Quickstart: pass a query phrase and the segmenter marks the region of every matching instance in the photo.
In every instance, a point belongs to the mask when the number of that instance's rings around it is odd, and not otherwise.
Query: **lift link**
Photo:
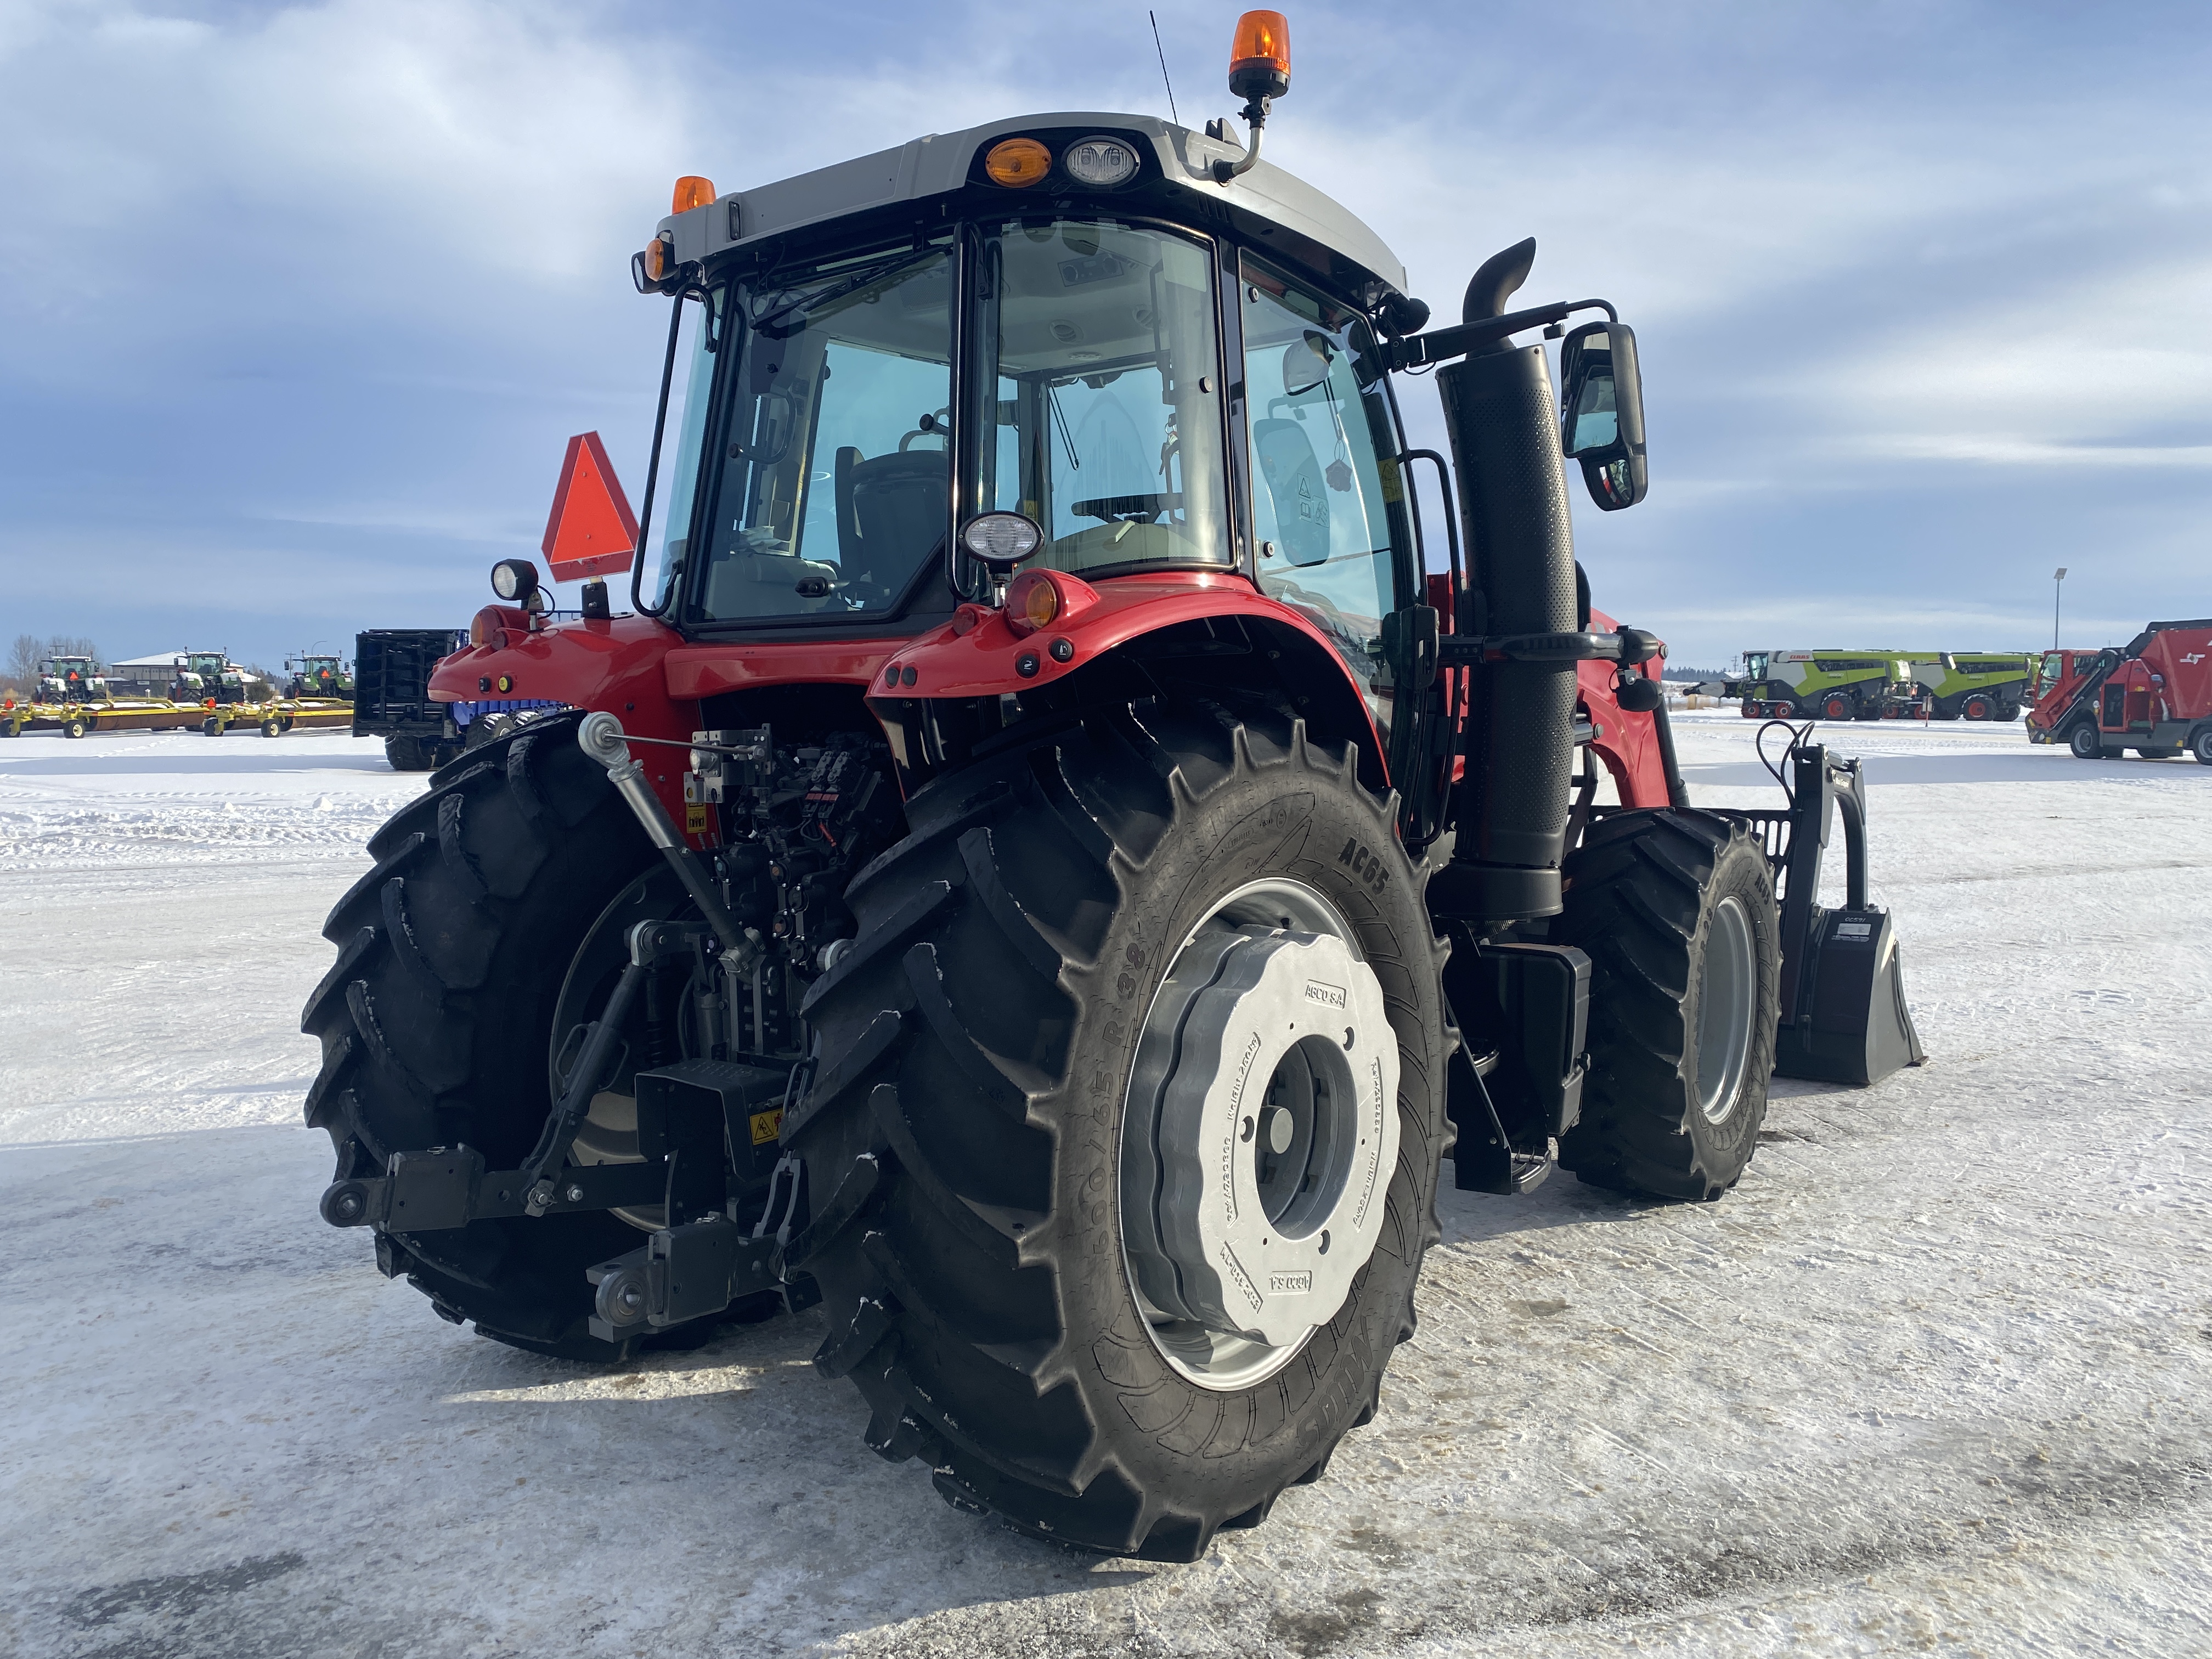
[[[615,1052],[631,1008],[652,969],[664,962],[692,955],[699,934],[696,926],[670,921],[638,923],[629,930],[629,958],[600,1018],[587,1027],[581,1051],[568,1077],[563,1092],[522,1170],[527,1181],[526,1213],[534,1217],[547,1212],[568,1152],[588,1113],[592,1099],[604,1084],[609,1059]]]
[[[656,795],[644,780],[642,764],[631,757],[620,720],[610,712],[599,711],[586,715],[579,726],[577,741],[586,755],[605,767],[608,776],[654,845],[660,851],[714,933],[722,947],[725,963],[733,975],[748,974],[763,950],[757,935],[741,927],[728,908],[714,881],[684,840]]]

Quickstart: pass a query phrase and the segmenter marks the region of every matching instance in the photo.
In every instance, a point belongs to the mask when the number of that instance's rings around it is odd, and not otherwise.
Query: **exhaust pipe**
[[[1498,346],[1440,368],[1436,374],[1456,474],[1469,562],[1469,586],[1454,626],[1463,635],[1571,632],[1577,625],[1575,563],[1555,397],[1543,349]],[[1477,924],[1537,918],[1559,913],[1577,684],[1575,662],[1515,662],[1489,665],[1471,675],[1464,779],[1457,793],[1454,857],[1431,878],[1427,894],[1433,912]],[[1463,322],[1503,314],[1504,304],[1525,277],[1535,254],[1532,239],[1487,260],[1468,287]]]

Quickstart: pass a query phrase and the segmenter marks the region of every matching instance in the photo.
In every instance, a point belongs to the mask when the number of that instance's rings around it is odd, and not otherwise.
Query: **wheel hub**
[[[1122,1216],[1130,1273],[1169,1358],[1194,1381],[1215,1387],[1241,1386],[1289,1358],[1315,1328],[1338,1312],[1379,1237],[1397,1146],[1398,1052],[1380,984],[1328,901],[1300,884],[1277,880],[1233,895],[1190,937],[1158,992],[1140,1040],[1124,1132]]]

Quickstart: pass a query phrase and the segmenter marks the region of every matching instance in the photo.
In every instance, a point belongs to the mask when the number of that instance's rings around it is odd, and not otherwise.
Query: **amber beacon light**
[[[1242,14],[1236,27],[1231,58],[1228,87],[1233,94],[1252,102],[1283,96],[1289,90],[1291,69],[1288,25],[1283,14],[1271,10],[1252,10]]]
[[[1249,129],[1245,155],[1236,161],[1216,159],[1212,170],[1215,181],[1224,185],[1249,170],[1260,159],[1261,136],[1273,100],[1286,94],[1291,84],[1288,22],[1280,12],[1254,9],[1240,15],[1233,37],[1228,82],[1232,94],[1245,100],[1241,114]]]
[[[1006,187],[1024,188],[1037,184],[1049,173],[1053,161],[1052,153],[1043,143],[1031,137],[1008,138],[994,146],[985,156],[984,171],[993,182]]]
[[[711,180],[698,175],[684,175],[677,179],[673,188],[671,210],[672,214],[681,214],[700,206],[710,204],[715,200],[717,192]]]

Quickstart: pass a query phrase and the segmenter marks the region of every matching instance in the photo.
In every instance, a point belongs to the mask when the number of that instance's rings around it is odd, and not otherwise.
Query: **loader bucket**
[[[1775,1071],[1783,1075],[1859,1085],[1872,1084],[1901,1067],[1923,1064],[1926,1059],[1906,1006],[1891,917],[1881,909],[1848,908],[1822,913],[1800,974],[1799,1017],[1778,1029]]]
[[[1858,761],[1837,757],[1820,744],[1800,744],[1790,750],[1794,773],[1789,812],[1742,814],[1770,823],[1782,894],[1782,965],[1775,1072],[1783,1075],[1863,1086],[1926,1059],[1905,1003],[1891,915],[1867,901],[1866,799]],[[1818,903],[1821,867],[1832,821],[1839,816],[1844,825],[1846,861],[1846,902],[1841,908],[1827,909]]]

